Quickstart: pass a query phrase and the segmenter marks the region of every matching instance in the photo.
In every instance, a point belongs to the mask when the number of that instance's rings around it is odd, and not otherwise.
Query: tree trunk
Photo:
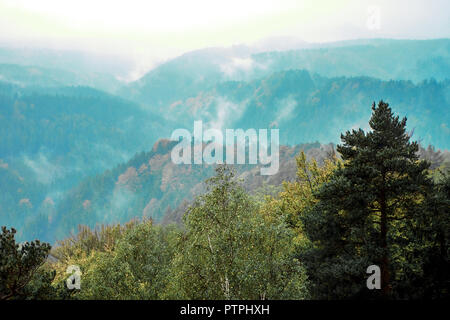
[[[380,235],[381,239],[381,244],[383,251],[381,262],[381,287],[384,298],[388,296],[390,292],[390,281],[389,262],[387,242],[387,233],[388,229],[387,222],[387,210],[386,199],[383,191],[381,199],[381,216],[380,227],[381,231]]]

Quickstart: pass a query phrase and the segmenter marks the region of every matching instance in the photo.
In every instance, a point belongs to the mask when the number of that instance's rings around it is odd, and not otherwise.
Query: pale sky
[[[251,44],[268,37],[294,37],[310,42],[322,42],[361,38],[404,38],[415,39],[450,38],[450,1],[444,0],[270,0],[180,0],[138,1],[90,0],[0,0],[0,43],[61,49],[59,48],[93,51],[101,53],[108,52],[139,58],[146,57],[150,61],[163,60],[190,51],[207,47]],[[379,9],[379,25],[375,28],[369,28],[367,23],[374,7]]]

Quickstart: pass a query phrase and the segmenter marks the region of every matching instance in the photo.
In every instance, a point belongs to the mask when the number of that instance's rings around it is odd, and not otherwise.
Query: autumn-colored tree
[[[301,216],[304,211],[314,205],[317,201],[314,194],[320,187],[324,183],[328,180],[333,172],[337,168],[337,164],[340,160],[332,153],[329,158],[324,160],[323,166],[319,166],[316,160],[313,158],[308,161],[303,150],[296,158],[297,169],[296,174],[296,179],[293,181],[284,181],[282,185],[283,189],[277,196],[267,196],[261,207],[262,212],[269,215],[277,215],[282,217],[289,227],[295,231],[296,236],[294,240],[296,244],[302,246],[307,245],[308,240],[303,231]]]

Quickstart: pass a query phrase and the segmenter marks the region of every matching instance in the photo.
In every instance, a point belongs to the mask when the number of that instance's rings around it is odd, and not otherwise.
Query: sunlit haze
[[[397,1],[381,0],[308,0],[304,1],[286,0],[270,1],[266,0],[252,1],[233,0],[223,1],[200,0],[182,1],[175,0],[157,1],[112,1],[100,0],[94,1],[82,0],[54,1],[0,0],[0,44],[8,45],[60,49],[71,49],[120,55],[130,58],[144,68],[148,68],[157,63],[189,51],[209,47],[259,43],[262,39],[293,38],[309,42],[323,42],[362,38],[438,38],[450,36],[449,2],[445,0],[420,1],[402,0]],[[380,9],[380,28],[367,29],[368,10],[372,5]],[[276,50],[280,42],[266,40],[265,44],[269,50]]]

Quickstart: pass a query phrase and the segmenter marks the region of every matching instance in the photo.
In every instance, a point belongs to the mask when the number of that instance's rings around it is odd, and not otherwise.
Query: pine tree
[[[410,231],[417,227],[418,216],[426,213],[423,203],[431,182],[427,176],[428,162],[418,160],[418,143],[409,141],[410,137],[406,130],[406,118],[399,120],[399,116],[394,116],[388,104],[380,101],[378,106],[372,105],[373,114],[369,122],[371,130],[365,133],[362,129],[349,131],[340,136],[343,144],[336,147],[345,164],[339,166],[329,181],[322,186],[316,195],[318,202],[303,216],[305,230],[313,245],[301,252],[301,257],[309,272],[309,276],[314,284],[313,293],[317,298],[343,298],[380,295],[384,297],[391,297],[397,286],[405,276],[405,269],[415,269],[409,263],[415,242],[414,233]],[[366,286],[366,268],[371,265],[378,265],[381,270],[381,290],[369,291]]]
[[[51,286],[51,284],[55,276],[55,272],[42,269],[41,267],[44,263],[47,257],[51,247],[48,243],[41,243],[39,240],[17,244],[15,240],[16,229],[9,230],[3,226],[0,236],[0,300],[23,299],[54,299],[58,297],[57,289]]]

